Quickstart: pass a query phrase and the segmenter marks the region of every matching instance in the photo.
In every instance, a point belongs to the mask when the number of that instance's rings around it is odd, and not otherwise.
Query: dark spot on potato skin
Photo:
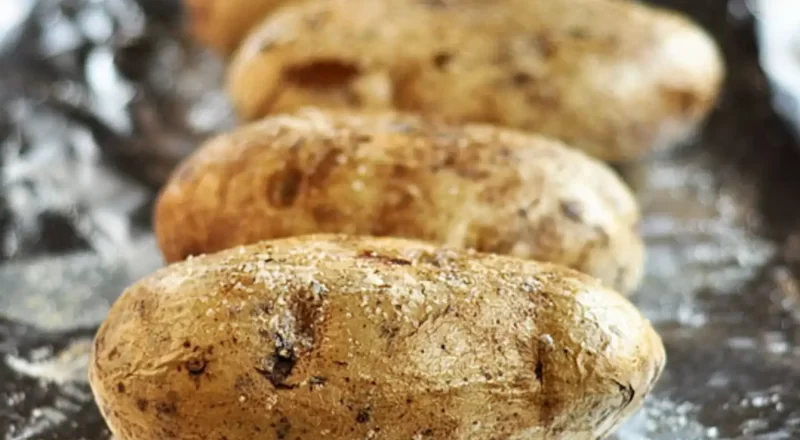
[[[301,64],[289,66],[284,70],[283,75],[287,82],[303,88],[316,89],[326,89],[340,87],[346,87],[361,74],[361,70],[358,66],[334,59],[320,59]]]
[[[529,74],[525,72],[518,72],[512,76],[512,81],[514,85],[520,87],[525,86],[529,84],[533,81],[533,77]]]
[[[125,393],[126,389],[125,385],[121,382],[120,381],[117,385],[117,389],[118,393]]]
[[[589,30],[584,27],[574,27],[568,31],[569,36],[576,40],[580,40],[587,39],[590,35]]]
[[[433,58],[433,63],[436,68],[440,70],[444,70],[449,64],[452,60],[452,54],[445,52],[440,52],[435,54]]]
[[[282,416],[274,427],[276,435],[279,440],[284,440],[288,438],[291,432],[292,426],[288,418],[284,416]]]
[[[373,138],[373,136],[369,134],[361,133],[354,133],[353,136],[353,141],[357,143],[367,143],[372,142]]]
[[[138,301],[136,304],[136,309],[139,315],[140,319],[146,319],[147,317],[147,310],[145,301]]]
[[[380,329],[382,338],[391,340],[395,338],[399,331],[399,327],[393,325],[383,324]]]
[[[119,355],[119,352],[116,346],[109,352],[108,356],[108,360],[111,361],[115,360]]]
[[[583,222],[582,216],[583,212],[582,207],[577,202],[567,201],[561,201],[560,206],[561,211],[564,216],[571,220],[581,223]]]
[[[699,101],[697,95],[691,90],[672,88],[663,88],[661,91],[665,101],[669,103],[672,107],[676,108],[679,113],[686,114],[693,112],[695,106]]]
[[[159,416],[173,416],[177,414],[177,407],[175,402],[158,402],[155,406],[156,411]]]
[[[533,45],[536,49],[539,54],[545,58],[549,58],[554,55],[557,49],[557,46],[554,41],[552,36],[545,34],[541,34],[534,37],[533,41]]]
[[[371,417],[368,409],[361,409],[357,414],[356,418],[356,422],[360,424],[368,423],[369,422]]]
[[[295,389],[296,385],[287,384],[286,381],[290,376],[297,362],[297,356],[295,352],[294,347],[287,343],[280,335],[276,335],[276,339],[274,353],[265,360],[264,365],[254,368],[257,372],[268,380],[277,389],[282,390]]]
[[[403,177],[409,174],[410,170],[409,169],[406,165],[400,164],[396,164],[392,166],[392,171],[391,173],[392,177],[399,178]]]
[[[140,398],[136,400],[136,405],[139,410],[143,412],[147,411],[149,404],[149,403],[146,399]]]
[[[537,362],[535,369],[535,376],[537,381],[541,383],[543,382],[544,376],[543,378],[544,372],[544,364],[543,362],[540,358]]]
[[[207,360],[200,358],[191,359],[185,363],[185,366],[191,376],[197,376],[201,375],[205,372],[207,365]]]
[[[288,208],[292,206],[299,194],[303,178],[303,173],[296,166],[288,165],[284,169],[274,174],[269,178],[268,189],[268,200],[270,204],[277,208]]]

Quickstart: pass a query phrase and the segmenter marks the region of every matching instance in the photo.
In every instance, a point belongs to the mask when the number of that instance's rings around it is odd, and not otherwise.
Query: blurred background
[[[184,37],[179,0],[0,0],[0,341],[0,439],[108,439],[108,433],[93,403],[85,377],[90,338],[112,302],[127,285],[163,264],[151,233],[152,200],[174,165],[211,134],[237,124],[220,84],[225,73],[221,61]],[[800,438],[800,241],[800,5],[800,0],[662,0],[650,2],[688,13],[711,33],[724,50],[729,74],[721,102],[704,130],[691,142],[659,157],[618,170],[634,189],[645,215],[642,227],[648,247],[647,276],[634,300],[664,336],[670,358],[666,373],[645,409],[618,434],[620,440],[690,440],[697,439],[788,440]]]

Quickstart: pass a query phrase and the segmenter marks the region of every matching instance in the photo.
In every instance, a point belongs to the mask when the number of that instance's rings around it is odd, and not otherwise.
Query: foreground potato
[[[640,406],[659,375],[666,359],[658,334],[628,301],[583,274],[556,266],[508,257],[436,249],[424,243],[397,239],[309,236],[261,243],[175,264],[134,285],[117,301],[97,335],[90,365],[90,379],[97,401],[113,432],[123,440],[203,439],[216,440],[283,439],[486,440],[493,439],[600,440]]]
[[[372,114],[335,113],[308,109],[291,115],[276,116],[213,139],[180,167],[160,195],[156,210],[155,227],[160,244],[168,262],[270,238],[325,232],[417,238],[445,244],[560,263],[593,275],[625,293],[637,285],[643,270],[643,246],[635,228],[640,217],[636,203],[626,187],[607,166],[555,142],[539,137],[487,126],[454,127],[405,115],[388,113]]]
[[[300,0],[184,0],[184,4],[188,12],[188,17],[190,32],[200,41],[222,55],[227,55],[233,52],[252,28],[272,11],[285,3],[296,2]]]
[[[284,7],[270,17],[248,39],[230,67],[228,86],[240,114],[248,120],[309,105],[352,108],[397,109],[445,117],[457,122],[469,121],[488,122],[532,131],[558,138],[599,158],[614,161],[630,160],[684,139],[715,103],[723,69],[716,46],[702,30],[684,18],[632,2],[585,0],[436,0],[322,0]]]

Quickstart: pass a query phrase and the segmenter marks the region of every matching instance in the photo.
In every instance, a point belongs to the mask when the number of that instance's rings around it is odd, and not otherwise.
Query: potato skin
[[[591,278],[560,266],[509,257],[445,249],[405,239],[322,235],[268,241],[174,264],[135,284],[120,297],[98,332],[90,364],[90,382],[101,411],[115,434],[123,440],[202,439],[431,439],[597,440],[604,437],[640,406],[664,367],[665,353],[659,337],[631,303]]]
[[[273,11],[283,4],[297,2],[301,0],[184,0],[184,4],[188,17],[188,25],[190,33],[199,41],[221,55],[228,56],[233,53],[246,36],[248,32]]]
[[[444,117],[454,122],[483,122],[523,129],[556,138],[607,161],[629,161],[682,140],[692,132],[714,104],[724,70],[717,47],[704,31],[678,15],[629,1],[553,0],[320,0],[285,7],[264,21],[247,39],[229,67],[228,88],[240,115],[247,120],[311,105],[338,108],[394,109]]]
[[[640,214],[632,194],[609,167],[583,154],[542,137],[484,125],[453,126],[400,113],[355,113],[306,109],[290,114],[275,116],[212,139],[178,168],[159,196],[155,213],[155,231],[168,262],[266,239],[322,232],[414,238],[465,248],[560,263],[600,278],[608,285],[627,293],[639,283],[643,271],[644,249],[636,228]]]

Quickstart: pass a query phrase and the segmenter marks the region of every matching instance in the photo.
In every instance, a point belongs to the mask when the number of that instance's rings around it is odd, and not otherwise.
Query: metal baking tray
[[[156,190],[174,165],[208,135],[237,123],[220,88],[223,70],[219,61],[180,36],[180,8],[171,0],[1,0],[0,5],[0,365],[0,439],[104,440],[110,436],[93,402],[85,377],[91,336],[112,302],[128,284],[163,264],[150,231],[151,204]],[[690,143],[619,171],[634,189],[645,214],[642,227],[649,253],[646,280],[633,299],[660,331],[670,357],[664,376],[643,410],[617,433],[617,440],[691,440],[714,439],[769,440],[800,439],[800,201],[800,149],[788,122],[773,109],[773,84],[762,72],[756,29],[762,29],[741,0],[664,0],[657,3],[686,12],[709,30],[723,47],[729,74],[721,102],[704,129]]]

